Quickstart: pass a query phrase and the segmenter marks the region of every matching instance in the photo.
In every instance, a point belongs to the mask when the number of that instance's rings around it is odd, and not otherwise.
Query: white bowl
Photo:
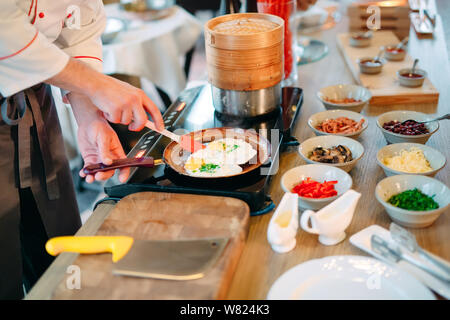
[[[384,49],[384,55],[388,61],[403,61],[406,55],[406,47],[404,46],[400,49],[403,51],[397,51],[396,53],[388,51],[389,49],[393,49],[397,47],[397,44],[391,44],[381,48]]]
[[[418,175],[396,175],[384,179],[379,182],[376,187],[375,192],[376,199],[382,204],[393,221],[398,224],[402,225],[406,227],[417,228],[426,227],[430,225],[444,212],[449,208],[450,200],[450,191],[448,187],[437,179]],[[429,196],[435,195],[433,199],[439,204],[439,208],[427,211],[413,211],[395,207],[386,201],[392,196],[414,188],[418,189],[425,194]]]
[[[387,176],[398,175],[424,175],[433,177],[439,171],[444,167],[446,163],[446,159],[444,155],[435,149],[428,146],[422,144],[410,143],[400,143],[388,145],[380,149],[377,154],[377,162],[379,166],[381,166]],[[413,147],[420,148],[423,152],[433,170],[425,173],[410,173],[402,171],[395,170],[388,167],[383,163],[383,158],[399,155],[401,150],[409,150]]]
[[[352,187],[352,179],[348,173],[338,168],[320,164],[309,164],[295,167],[287,171],[281,178],[281,187],[286,192],[291,192],[292,188],[299,183],[309,177],[314,180],[320,182],[337,180],[339,182],[334,185],[337,195],[333,197],[316,199],[298,196],[298,202],[299,208],[303,210],[309,209],[312,210],[318,210],[329,204],[347,191]]]
[[[358,58],[357,63],[360,69],[360,73],[369,74],[377,74],[381,72],[383,67],[386,63],[386,61],[384,58],[380,58],[376,60],[376,64],[371,62],[377,57],[363,57],[359,59]]]
[[[366,47],[370,46],[371,41],[373,36],[374,35],[370,34],[366,37],[360,38],[355,38],[359,35],[363,35],[366,33],[364,32],[357,32],[350,35],[349,42],[350,46],[361,48],[362,47]]]
[[[356,85],[350,84],[341,84],[339,85],[329,86],[321,89],[317,94],[318,99],[321,101],[327,110],[341,109],[342,110],[348,110],[356,112],[361,112],[365,105],[367,105],[372,96],[369,90],[364,87]],[[332,103],[323,99],[326,98],[336,100],[341,100],[347,98],[352,98],[356,100],[361,100],[360,102],[348,103]]]
[[[359,113],[351,111],[343,110],[329,110],[313,114],[308,120],[308,124],[310,128],[314,131],[316,135],[320,136],[325,135],[332,135],[349,137],[356,138],[368,127],[368,119]],[[324,121],[330,119],[335,119],[340,117],[346,117],[355,121],[358,122],[362,119],[365,119],[361,129],[357,132],[345,134],[337,133],[336,134],[332,133],[327,133],[315,128]]]
[[[307,163],[314,164],[319,164],[336,167],[348,172],[352,169],[364,154],[364,148],[361,143],[353,139],[346,137],[334,135],[328,135],[324,136],[319,136],[308,139],[301,143],[298,150],[300,155]],[[313,161],[308,158],[309,153],[316,147],[330,148],[339,145],[343,145],[349,148],[352,153],[353,160],[348,162],[335,164],[331,163],[324,163]]]
[[[382,114],[378,117],[376,122],[378,127],[379,127],[388,143],[400,143],[404,142],[419,143],[425,144],[431,136],[433,134],[439,129],[439,122],[437,121],[430,122],[424,125],[429,129],[429,133],[420,135],[416,135],[412,136],[395,133],[387,130],[383,128],[383,124],[387,122],[393,121],[397,121],[402,122],[411,119],[417,121],[425,121],[433,118],[424,113],[413,111],[391,111]]]

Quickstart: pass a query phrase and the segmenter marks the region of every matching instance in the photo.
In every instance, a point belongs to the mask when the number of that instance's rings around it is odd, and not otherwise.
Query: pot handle
[[[309,220],[312,214],[316,213],[315,212],[311,210],[307,210],[303,212],[303,213],[300,220],[300,224],[303,230],[304,230],[307,232],[315,234],[319,234],[319,231],[315,228],[313,228],[309,227]]]
[[[143,157],[139,158],[130,158],[118,159],[114,160],[110,165],[106,165],[102,163],[91,164],[83,168],[83,172],[87,175],[92,175],[98,172],[102,172],[112,170],[125,168],[130,167],[147,167],[149,168],[153,167],[161,162],[161,160],[155,160],[151,157]]]

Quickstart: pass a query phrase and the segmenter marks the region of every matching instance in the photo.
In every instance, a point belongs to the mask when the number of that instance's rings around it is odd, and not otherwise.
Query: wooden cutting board
[[[143,240],[160,240],[217,237],[230,237],[230,241],[215,266],[202,279],[185,281],[176,281],[138,278],[112,275],[112,265],[111,254],[79,255],[73,264],[79,266],[81,273],[81,288],[77,290],[67,288],[66,282],[68,275],[59,283],[51,296],[52,299],[224,299],[245,242],[248,231],[249,219],[249,209],[246,203],[238,199],[222,197],[152,192],[143,192],[130,195],[122,199],[107,216],[96,235],[124,235]]]
[[[349,41],[350,33],[338,34],[337,43],[354,78],[357,83],[368,88],[372,94],[371,105],[421,104],[422,103],[437,104],[439,99],[439,93],[428,78],[426,78],[422,87],[415,88],[411,88],[400,86],[396,72],[403,68],[411,68],[414,60],[408,53],[403,61],[388,61],[383,67],[381,73],[373,75],[361,74],[356,60],[363,57],[373,57],[377,55],[381,46],[398,43],[399,39],[390,31],[376,31],[372,40],[371,46],[364,48],[357,48],[349,46]],[[420,60],[418,66],[420,69]]]

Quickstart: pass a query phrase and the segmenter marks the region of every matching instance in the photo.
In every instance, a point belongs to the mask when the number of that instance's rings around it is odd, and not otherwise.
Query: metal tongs
[[[396,263],[401,260],[404,260],[426,272],[440,280],[449,283],[450,281],[450,276],[448,272],[443,272],[441,271],[445,271],[441,268],[440,269],[441,272],[438,272],[427,265],[423,263],[404,254],[398,243],[390,243],[377,235],[372,235],[371,240],[371,245],[373,250],[377,253],[381,255],[388,260]]]
[[[426,251],[421,248],[418,244],[414,235],[410,232],[394,223],[391,223],[390,226],[391,238],[392,236],[393,240],[405,247],[409,252],[413,253],[418,252],[420,256],[427,260],[430,263],[443,271],[450,278],[450,266],[437,259],[432,255]]]

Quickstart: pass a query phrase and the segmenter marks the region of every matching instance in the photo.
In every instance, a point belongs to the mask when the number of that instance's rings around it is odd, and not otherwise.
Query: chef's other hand
[[[98,163],[111,164],[114,159],[127,158],[117,135],[105,119],[100,118],[79,127],[78,130],[78,142],[80,151],[84,161],[84,166]],[[102,172],[98,172],[94,175],[86,175],[82,169],[79,173],[81,177],[85,178],[86,182],[91,183],[97,180],[106,180],[110,178],[114,175],[114,170]],[[124,169],[120,169],[119,178],[120,182],[124,183],[128,178],[130,171],[128,167]]]
[[[89,97],[93,103],[102,111],[106,119],[113,123],[119,123],[124,125],[128,125],[129,130],[135,131],[139,131],[143,129],[148,119],[146,111],[150,114],[158,129],[160,130],[164,129],[164,122],[161,114],[158,108],[146,95],[144,91],[127,83],[111,77],[103,75],[98,82],[97,89]]]
[[[71,57],[64,69],[56,75],[44,81],[47,83],[77,94],[81,94],[89,98],[94,105],[103,112],[104,115],[110,122],[128,125],[130,130],[139,131],[143,129],[148,118],[146,112],[150,113],[151,116],[158,129],[164,129],[164,123],[160,111],[152,101],[147,97],[143,91],[129,84],[98,72],[83,63]]]
[[[302,11],[306,11],[310,6],[314,5],[317,1],[318,0],[297,0],[297,10]]]

